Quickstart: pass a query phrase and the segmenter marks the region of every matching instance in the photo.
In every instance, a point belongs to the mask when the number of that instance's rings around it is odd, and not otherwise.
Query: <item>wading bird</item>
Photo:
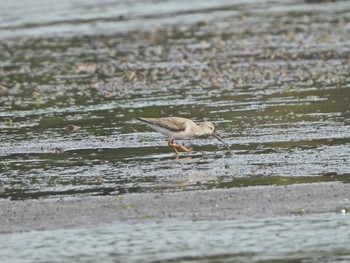
[[[149,118],[142,118],[138,118],[138,120],[144,123],[155,130],[168,137],[168,145],[173,148],[177,157],[179,153],[178,148],[185,152],[189,152],[191,150],[184,146],[175,144],[174,141],[176,139],[189,139],[209,135],[213,136],[225,145],[230,149],[228,145],[219,137],[215,131],[214,125],[210,122],[205,122],[198,125],[193,122],[192,120],[180,117]]]

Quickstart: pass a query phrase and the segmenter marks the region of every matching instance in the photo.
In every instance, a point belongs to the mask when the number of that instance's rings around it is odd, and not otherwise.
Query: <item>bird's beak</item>
[[[232,154],[231,150],[228,144],[223,141],[217,134],[214,130],[212,133],[213,136],[226,146],[231,154]]]
[[[212,134],[213,136],[226,146],[228,145],[219,137],[215,131],[213,131]]]
[[[231,155],[232,153],[229,145],[222,140],[216,133],[214,130],[212,133],[213,136],[226,146],[230,153]]]

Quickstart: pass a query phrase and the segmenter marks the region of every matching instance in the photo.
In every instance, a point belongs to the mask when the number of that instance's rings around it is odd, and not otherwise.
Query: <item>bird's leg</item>
[[[186,152],[188,152],[191,150],[189,149],[184,146],[179,145],[175,144],[173,139],[168,141],[168,145],[174,149],[177,155],[178,155],[178,152],[176,148],[180,148],[182,150]]]
[[[184,152],[190,152],[190,149],[184,146],[178,145],[180,149],[181,148]]]
[[[174,150],[176,154],[177,157],[179,154],[179,153],[176,148],[177,145],[173,143],[173,140],[169,140],[168,142],[168,146],[172,147]]]

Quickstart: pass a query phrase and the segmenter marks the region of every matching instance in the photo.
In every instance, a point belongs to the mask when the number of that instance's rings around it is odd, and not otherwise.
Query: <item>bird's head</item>
[[[214,125],[210,122],[205,122],[201,124],[203,131],[204,129],[205,135],[211,135],[215,137],[217,139],[222,143],[225,145],[227,145],[217,134],[215,130],[215,129]]]

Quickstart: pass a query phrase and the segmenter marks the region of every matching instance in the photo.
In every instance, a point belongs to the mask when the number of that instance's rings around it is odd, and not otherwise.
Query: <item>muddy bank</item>
[[[118,197],[90,197],[75,199],[50,200],[0,201],[0,216],[1,220],[0,231],[2,233],[36,230],[43,230],[73,228],[82,228],[98,226],[120,222],[131,222],[129,223],[169,220],[220,220],[283,215],[300,215],[313,213],[334,212],[340,213],[341,209],[350,207],[350,185],[332,182],[326,183],[303,184],[286,186],[262,186],[241,188],[180,192],[157,194],[148,193],[136,194],[128,194]]]

